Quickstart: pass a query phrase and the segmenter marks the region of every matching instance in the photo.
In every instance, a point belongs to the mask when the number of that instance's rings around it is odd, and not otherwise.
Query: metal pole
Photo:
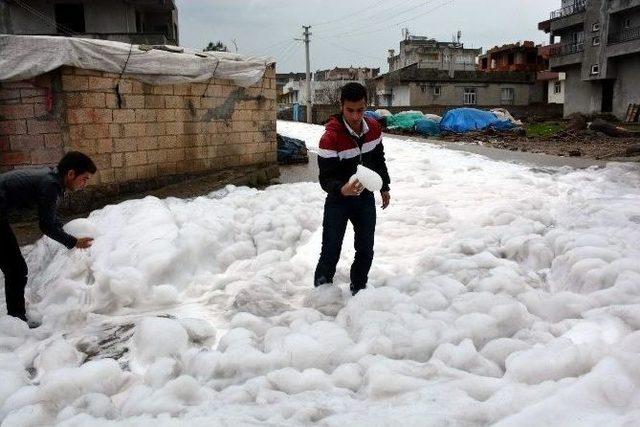
[[[304,30],[305,56],[306,54],[306,86],[307,98],[306,96],[307,123],[312,123],[312,104],[311,81],[310,65],[309,48],[309,36],[312,34],[308,31],[312,26],[303,26]]]

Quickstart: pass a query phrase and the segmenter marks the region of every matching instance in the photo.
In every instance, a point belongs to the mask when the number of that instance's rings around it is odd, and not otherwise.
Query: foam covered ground
[[[27,290],[30,317],[43,321],[43,327],[31,331],[20,321],[0,315],[0,418],[3,426],[64,425],[196,426],[273,424],[462,426],[473,425],[637,425],[640,421],[640,195],[638,166],[617,164],[584,170],[544,168],[495,161],[431,145],[388,138],[384,140],[391,180],[392,205],[385,212],[379,209],[374,261],[369,288],[352,298],[348,292],[348,272],[353,253],[353,231],[347,233],[334,287],[312,290],[312,278],[319,251],[324,194],[317,183],[278,185],[263,190],[231,187],[192,200],[147,198],[105,207],[67,225],[72,233],[95,236],[95,245],[88,251],[69,251],[46,237],[24,249],[31,273]],[[322,127],[279,121],[278,132],[305,140],[313,151],[322,132]]]

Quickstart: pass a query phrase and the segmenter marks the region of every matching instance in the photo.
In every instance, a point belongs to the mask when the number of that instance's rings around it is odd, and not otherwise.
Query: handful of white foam
[[[77,238],[83,238],[85,237],[96,238],[99,234],[97,229],[92,222],[85,218],[77,218],[67,223],[63,226],[63,230],[67,233]]]
[[[374,171],[368,168],[358,164],[356,173],[349,179],[350,183],[357,179],[366,189],[372,192],[376,192],[381,190],[383,183],[382,179],[380,175]]]

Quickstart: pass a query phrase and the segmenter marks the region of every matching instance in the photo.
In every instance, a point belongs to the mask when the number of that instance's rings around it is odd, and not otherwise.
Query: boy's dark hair
[[[367,91],[365,87],[361,84],[356,82],[351,82],[344,85],[341,90],[341,104],[345,101],[355,102],[365,99],[363,100],[367,101]]]
[[[70,151],[64,155],[58,164],[58,173],[63,176],[67,174],[68,171],[73,170],[78,175],[88,172],[92,174],[96,174],[97,168],[93,161],[86,155],[77,151]]]

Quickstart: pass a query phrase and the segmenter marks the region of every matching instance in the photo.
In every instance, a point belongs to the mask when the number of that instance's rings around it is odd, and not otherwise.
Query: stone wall
[[[156,86],[113,74],[67,67],[31,80],[13,83],[0,83],[0,169],[4,171],[17,168],[56,164],[63,153],[72,150],[82,151],[93,158],[99,169],[91,184],[94,191],[104,195],[126,192],[133,184],[136,191],[160,186],[188,176],[196,176],[223,169],[242,167],[262,167],[274,169],[270,175],[277,175],[277,148],[275,122],[275,69],[269,68],[261,82],[249,88],[242,88],[226,80],[213,80],[207,83]]]

